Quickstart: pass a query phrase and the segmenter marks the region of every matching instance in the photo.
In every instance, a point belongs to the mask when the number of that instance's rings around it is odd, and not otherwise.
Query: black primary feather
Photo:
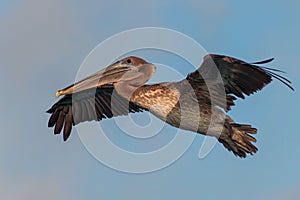
[[[103,88],[92,89],[85,91],[66,95],[62,98],[50,108],[47,112],[51,114],[51,116],[48,123],[48,127],[52,127],[55,126],[54,130],[54,134],[60,134],[63,128],[63,138],[65,142],[68,139],[71,133],[72,127],[73,126],[81,122],[94,120],[98,121],[103,119],[121,115],[128,115],[131,111],[131,113],[143,111],[147,109],[142,108],[131,102],[129,102],[124,98],[119,95],[114,91],[114,87],[111,85],[105,85],[101,87]],[[116,107],[112,108],[112,105]],[[112,102],[112,97],[113,99],[113,105]]]

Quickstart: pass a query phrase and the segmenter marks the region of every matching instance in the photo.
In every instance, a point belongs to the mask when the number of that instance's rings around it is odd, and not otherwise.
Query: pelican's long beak
[[[83,91],[88,89],[95,88],[108,83],[113,83],[118,82],[125,73],[132,70],[137,70],[137,67],[133,66],[134,65],[125,64],[119,61],[98,72],[76,83],[56,92],[56,97],[67,94],[70,94]]]

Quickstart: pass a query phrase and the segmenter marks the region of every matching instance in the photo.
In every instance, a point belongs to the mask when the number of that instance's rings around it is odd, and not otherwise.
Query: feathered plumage
[[[162,83],[151,85],[144,85],[152,76],[155,70],[155,66],[140,58],[131,56],[123,59],[87,78],[64,89],[57,92],[56,96],[65,95],[47,111],[51,116],[48,123],[48,127],[54,127],[54,133],[59,134],[63,129],[63,137],[66,141],[70,135],[73,126],[81,122],[104,119],[136,112],[149,111],[161,119],[173,126],[199,133],[216,137],[229,151],[240,157],[246,157],[246,153],[251,154],[257,152],[257,149],[252,143],[257,141],[252,135],[257,133],[256,129],[249,125],[235,123],[226,113],[234,104],[236,98],[244,98],[260,90],[275,78],[293,90],[290,80],[276,73],[281,73],[282,71],[270,68],[257,66],[270,62],[274,59],[269,59],[258,62],[249,63],[230,57],[221,55],[209,54],[204,57],[204,61],[197,70],[189,74],[184,80],[177,82]],[[214,128],[222,131],[207,132],[212,118],[216,121]],[[185,117],[189,120],[181,120]],[[187,116],[183,116],[185,112]]]

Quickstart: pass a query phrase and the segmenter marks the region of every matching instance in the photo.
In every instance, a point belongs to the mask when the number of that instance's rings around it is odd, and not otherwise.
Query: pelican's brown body
[[[175,127],[194,132],[215,137],[230,151],[236,155],[245,158],[247,153],[252,154],[258,150],[251,142],[257,141],[249,134],[254,134],[258,131],[249,125],[235,123],[226,113],[234,104],[235,97],[244,98],[244,95],[249,95],[261,89],[272,80],[273,77],[279,80],[292,89],[287,79],[273,72],[278,70],[259,67],[253,64],[262,64],[270,61],[272,59],[251,64],[230,57],[210,54],[204,57],[204,61],[200,68],[194,72],[189,74],[186,79],[178,82],[168,82],[151,85],[144,85],[151,77],[155,71],[155,66],[140,58],[131,56],[123,59],[117,62],[103,70],[83,80],[57,92],[57,96],[65,95],[62,99],[52,106],[48,111],[51,115],[48,125],[50,127],[55,126],[54,133],[59,134],[64,126],[64,141],[68,138],[70,134],[72,126],[84,121],[99,120],[120,115],[125,115],[131,112],[139,112],[145,110],[149,111],[162,120]]]
[[[237,124],[219,108],[211,105],[211,101],[210,96],[203,96],[200,98],[196,98],[195,91],[190,89],[190,85],[187,80],[180,81],[182,82],[165,83],[148,86],[143,86],[137,89],[133,94],[130,101],[140,106],[144,107],[157,117],[171,125],[178,128],[195,132],[205,135],[213,136],[219,139],[228,149],[232,149],[235,154],[245,158],[244,152],[252,154],[256,152],[257,148],[249,141],[255,142],[256,139],[246,133],[256,134],[256,129],[248,125],[241,125]],[[207,132],[209,128],[212,129],[208,132]]]

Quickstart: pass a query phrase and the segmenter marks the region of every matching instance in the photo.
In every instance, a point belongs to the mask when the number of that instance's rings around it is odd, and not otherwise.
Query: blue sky
[[[247,199],[300,199],[299,143],[300,137],[298,127],[300,110],[298,104],[300,97],[298,93],[300,71],[298,66],[300,25],[299,1],[293,0],[272,2],[263,0],[246,2],[228,1],[141,1],[59,1],[59,0],[0,1],[0,43],[0,64],[1,68],[0,81],[1,98],[0,109],[1,133],[0,148],[0,199],[167,199]],[[218,143],[210,154],[202,160],[197,157],[204,136],[198,135],[186,153],[172,165],[159,171],[145,174],[129,174],[110,169],[92,157],[81,143],[75,129],[68,142],[62,142],[62,138],[53,136],[53,130],[47,128],[48,115],[44,112],[57,100],[53,97],[56,91],[73,82],[81,63],[88,53],[100,42],[117,33],[128,29],[146,26],[155,26],[169,28],[179,31],[195,39],[209,52],[229,55],[250,61],[255,61],[271,57],[276,57],[269,67],[279,68],[287,72],[286,76],[293,82],[295,92],[291,92],[287,87],[275,81],[260,92],[242,101],[238,99],[237,106],[228,114],[238,122],[251,124],[259,129],[257,139],[258,153],[245,159],[236,158]],[[181,63],[157,58],[156,62],[167,63],[176,69],[182,69]],[[117,129],[112,128],[112,138],[118,138],[119,133]],[[172,133],[174,128],[167,126],[164,131]],[[146,59],[152,60],[151,55],[144,54]],[[117,141],[126,146],[125,141]]]

